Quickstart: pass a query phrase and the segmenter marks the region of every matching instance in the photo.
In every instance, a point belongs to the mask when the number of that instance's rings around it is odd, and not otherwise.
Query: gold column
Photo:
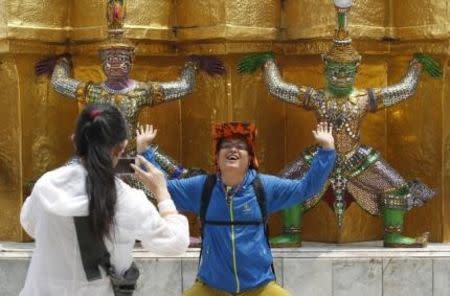
[[[393,12],[393,17],[392,17],[394,29],[395,37],[404,40],[437,39],[448,39],[450,35],[450,9],[448,1],[436,0],[420,0],[398,1],[392,0]]]
[[[0,207],[1,211],[0,220],[0,240],[13,240],[20,241],[22,238],[18,215],[21,205],[22,185],[22,159],[21,155],[22,141],[22,136],[20,104],[19,77],[14,57],[10,55],[0,55],[0,62],[0,100],[2,107],[0,110],[0,114],[2,121],[0,125],[0,137],[3,139],[0,142]]]
[[[176,6],[177,26],[179,27],[177,34],[178,40],[203,40],[207,39],[212,40],[216,39],[239,40],[253,41],[258,40],[272,40],[276,39],[278,33],[277,29],[280,21],[280,1],[276,0],[249,0],[245,1],[239,0],[178,0]]]
[[[10,1],[2,0],[7,8],[3,12],[7,17],[7,36],[11,39],[37,40],[51,42],[61,42],[68,38],[68,33],[66,28],[69,18],[68,11],[68,6],[69,2],[60,0],[45,0],[37,2],[33,2],[22,0],[12,0]]]
[[[441,194],[443,202],[441,211],[443,218],[442,224],[443,226],[443,237],[441,241],[450,242],[450,111],[450,102],[448,98],[450,90],[450,60],[448,56],[443,61],[445,66],[444,79],[445,85],[440,95],[443,110],[445,110],[443,116],[443,140],[442,151],[443,149],[442,178],[440,181],[443,189]]]
[[[173,1],[151,0],[147,1],[127,1],[127,16],[126,33],[129,38],[147,40],[172,40],[174,37],[172,28],[175,21],[175,14],[173,10]]]
[[[7,8],[6,1],[2,0],[1,2],[0,0],[0,40],[2,40],[6,39],[7,35]]]
[[[107,37],[106,28],[106,1],[98,0],[71,0],[69,5],[70,15],[70,25],[68,28],[70,41],[95,40],[100,40]]]

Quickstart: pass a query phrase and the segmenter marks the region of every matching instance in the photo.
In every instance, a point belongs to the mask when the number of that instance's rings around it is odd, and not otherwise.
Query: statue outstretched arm
[[[300,87],[290,83],[285,82],[281,76],[275,61],[275,57],[273,52],[260,52],[245,56],[240,61],[238,65],[238,72],[243,73],[251,74],[253,73],[262,66],[264,71],[264,79],[270,93],[274,96],[283,101],[308,109],[312,109],[315,107],[311,105],[313,100],[311,99],[316,91],[312,88],[300,86]]]
[[[370,89],[368,91],[369,98],[372,111],[380,109],[394,105],[410,97],[415,93],[418,83],[421,74],[422,66],[415,58],[410,63],[409,67],[405,75],[402,80],[398,83],[393,85],[382,88],[378,88]]]
[[[394,105],[412,96],[415,92],[421,75],[422,69],[426,71],[431,77],[436,78],[442,77],[442,68],[439,63],[430,56],[420,53],[416,53],[410,63],[407,71],[403,79],[397,84],[382,88],[369,89],[368,92],[370,103],[370,107],[371,111]]]
[[[150,82],[148,83],[151,95],[149,99],[145,104],[154,105],[174,100],[191,93],[194,89],[196,76],[198,70],[201,70],[211,76],[216,75],[222,75],[225,71],[223,63],[216,56],[191,56],[184,66],[179,79],[171,82]]]
[[[144,105],[155,105],[170,101],[175,100],[181,97],[189,94],[193,91],[195,84],[196,75],[198,67],[197,63],[188,60],[185,64],[181,72],[181,74],[178,80],[167,82],[148,82],[150,90],[150,95],[149,99]]]
[[[273,59],[268,59],[264,64],[264,77],[266,85],[270,93],[274,96],[281,100],[298,106],[307,108],[311,108],[311,104],[310,99],[314,91],[312,88],[302,86],[298,87],[297,85],[285,82],[281,76],[278,67]]]
[[[64,95],[72,98],[76,98],[82,95],[81,93],[85,87],[85,83],[76,80],[70,77],[71,67],[71,55],[65,52],[64,54],[47,57],[39,61],[35,66],[35,71],[36,75],[42,75],[44,74],[51,75],[51,82],[54,89],[58,92]]]

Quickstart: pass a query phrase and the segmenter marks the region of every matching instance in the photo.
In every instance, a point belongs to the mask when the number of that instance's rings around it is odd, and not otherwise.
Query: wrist
[[[326,143],[321,145],[322,149],[327,150],[335,150],[335,146],[334,143]]]
[[[170,199],[166,199],[166,200],[158,202],[158,207],[160,214],[172,213],[177,212],[176,208],[172,200]]]
[[[164,202],[171,199],[170,195],[166,187],[158,189],[154,192],[155,197],[158,202],[159,203]]]
[[[136,152],[139,154],[143,154],[150,146],[151,145],[141,144],[137,144],[136,147]]]

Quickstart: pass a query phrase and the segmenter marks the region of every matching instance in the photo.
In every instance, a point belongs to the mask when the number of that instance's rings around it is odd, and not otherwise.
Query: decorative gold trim
[[[400,225],[385,225],[384,228],[384,232],[387,233],[401,233],[403,230],[403,225],[399,224]]]
[[[289,226],[284,226],[283,229],[283,233],[287,234],[291,234],[300,233],[302,232],[301,227]]]

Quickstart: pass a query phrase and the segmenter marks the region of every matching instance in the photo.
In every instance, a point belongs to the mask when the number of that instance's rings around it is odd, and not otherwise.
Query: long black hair
[[[114,219],[117,196],[113,163],[112,156],[112,151],[113,147],[127,139],[127,125],[126,121],[119,110],[113,106],[108,104],[93,104],[87,106],[81,113],[77,122],[74,138],[76,153],[81,159],[83,164],[87,171],[86,184],[87,193],[89,198],[89,217],[90,225],[97,238],[110,237],[111,233],[111,227],[114,223]]]

